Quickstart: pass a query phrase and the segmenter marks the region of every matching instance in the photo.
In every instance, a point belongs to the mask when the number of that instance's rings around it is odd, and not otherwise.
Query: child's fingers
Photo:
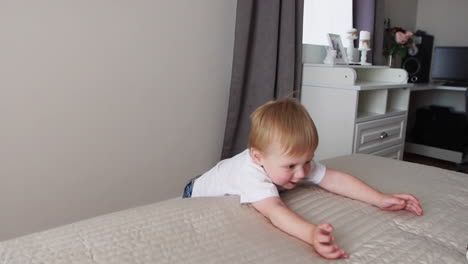
[[[318,234],[316,238],[319,243],[330,243],[334,241],[334,240],[333,236],[332,236],[328,234],[327,234],[322,233]]]
[[[334,251],[326,254],[326,258],[333,259],[343,258],[347,258],[347,255],[343,249],[338,249]]]
[[[338,250],[339,249],[337,245],[335,244],[330,245],[326,244],[321,244],[317,246],[317,251],[321,253],[322,254],[327,254],[332,253]]]
[[[420,204],[414,204],[416,203],[409,202],[406,207],[406,210],[411,211],[417,214],[418,215],[422,215],[422,208],[418,205]]]
[[[333,231],[333,226],[328,223],[324,223],[326,224],[321,224],[317,226],[318,229],[316,234],[316,238],[315,238],[317,242],[314,246],[316,250],[319,254],[325,258],[330,259],[344,258],[348,258],[348,256],[343,249],[341,249],[335,244],[330,244],[334,241],[334,237],[329,234]]]
[[[421,216],[422,214],[423,216],[423,210],[421,206],[419,205],[421,204],[417,204],[415,205],[414,205],[417,211],[417,213],[416,211],[417,215]]]
[[[348,256],[343,249],[340,249],[335,245],[331,246],[328,246],[331,248],[327,248],[323,250],[325,251],[319,252],[319,254],[328,259],[334,259],[343,258],[347,258]]]
[[[413,195],[409,194],[392,194],[395,196],[408,201],[411,201],[417,204],[420,204],[418,200]]]
[[[389,201],[388,202],[394,205],[404,205],[406,200],[400,197],[396,196],[390,196],[388,197]]]
[[[394,210],[398,210],[404,208],[405,206],[405,200],[395,196],[391,195],[386,195],[381,204],[379,207],[385,210],[390,210],[390,211]]]
[[[406,204],[405,203],[401,204],[393,204],[382,209],[389,211],[395,211],[404,209],[406,206]]]
[[[321,224],[317,226],[321,231],[325,231],[325,233],[331,233],[333,231],[333,227],[332,225],[328,223],[323,223],[325,224]]]

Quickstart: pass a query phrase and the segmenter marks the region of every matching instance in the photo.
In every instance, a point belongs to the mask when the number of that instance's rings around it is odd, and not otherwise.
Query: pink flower
[[[408,31],[400,27],[389,27],[385,29],[385,33],[384,54],[386,56],[392,56],[396,54],[402,57],[405,57],[408,51],[408,49],[416,47],[415,38],[414,34],[410,31]]]
[[[405,33],[404,33],[400,31],[395,33],[395,41],[399,44],[403,44],[407,43],[409,39],[413,36],[413,33],[409,31],[408,31]]]
[[[406,43],[408,39],[405,33],[401,32],[397,32],[395,35],[395,39],[398,44],[404,44]]]

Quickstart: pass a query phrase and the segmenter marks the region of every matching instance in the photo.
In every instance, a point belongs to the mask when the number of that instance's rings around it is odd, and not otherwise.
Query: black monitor
[[[435,47],[433,54],[433,61],[431,75],[433,81],[439,82],[445,82],[449,85],[464,86],[468,85],[468,47],[451,47],[445,46],[443,47]]]

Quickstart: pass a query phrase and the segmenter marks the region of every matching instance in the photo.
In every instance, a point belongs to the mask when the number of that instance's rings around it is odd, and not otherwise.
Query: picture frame
[[[341,36],[337,34],[328,33],[328,37],[329,47],[334,50],[336,50],[337,55],[336,53],[335,63],[338,64],[348,64],[347,59],[346,49],[344,47],[341,40]]]

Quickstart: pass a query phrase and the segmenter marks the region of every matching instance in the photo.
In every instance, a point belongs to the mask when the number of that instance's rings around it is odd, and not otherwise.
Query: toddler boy
[[[258,211],[270,220],[272,224],[281,230],[312,245],[320,255],[327,259],[348,258],[348,254],[344,250],[333,244],[334,238],[331,234],[333,228],[331,224],[327,223],[316,225],[308,221],[290,209],[284,204],[279,196],[278,189],[293,189],[299,183],[303,181],[310,181],[333,193],[368,203],[384,210],[400,210],[404,209],[422,215],[423,211],[417,199],[409,194],[385,194],[374,189],[360,180],[346,173],[328,168],[312,159],[318,144],[318,135],[314,124],[306,109],[295,99],[285,99],[276,101],[271,101],[256,109],[251,116],[252,125],[249,137],[248,149],[233,157],[219,162],[216,166],[201,176],[192,180],[185,188],[183,197],[220,196],[235,195],[240,197],[240,203],[250,203]]]

